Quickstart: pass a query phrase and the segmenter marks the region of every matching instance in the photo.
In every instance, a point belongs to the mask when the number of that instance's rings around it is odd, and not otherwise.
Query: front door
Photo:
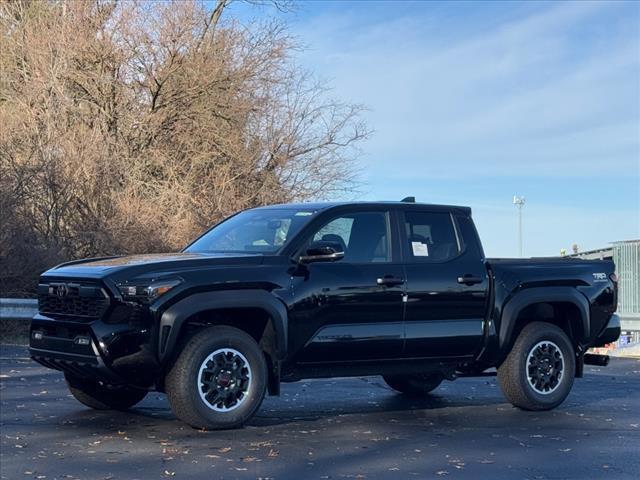
[[[465,246],[454,218],[449,212],[437,211],[407,210],[401,223],[405,264],[407,298],[405,316],[405,356],[426,358],[459,357],[473,355],[482,343],[488,284],[486,268],[478,251]]]
[[[295,300],[291,310],[291,330],[296,332],[291,348],[297,352],[296,361],[302,363],[318,363],[393,358],[401,357],[403,345],[403,312],[404,272],[401,263],[393,262],[390,212],[383,210],[340,212],[321,222],[304,244],[323,240],[341,244],[345,253],[344,258],[338,261],[307,264],[293,279],[293,289]]]

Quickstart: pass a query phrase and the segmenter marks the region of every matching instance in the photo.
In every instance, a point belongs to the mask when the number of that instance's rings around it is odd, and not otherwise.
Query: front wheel
[[[189,339],[165,379],[165,388],[172,410],[179,419],[196,428],[215,429],[225,429],[241,426],[257,411],[264,397],[267,383],[267,368],[265,356],[256,342],[250,335],[236,328],[225,326],[213,326],[199,332]]]
[[[420,396],[425,395],[432,391],[440,385],[443,380],[443,376],[439,374],[411,374],[407,375],[386,375],[382,377],[388,385],[393,389],[401,393],[412,396]]]
[[[526,326],[519,335],[511,351],[504,362],[498,369],[498,381],[507,400],[517,407],[526,410],[548,410],[556,407],[566,399],[572,387],[575,375],[575,355],[573,346],[564,331],[555,325],[543,322],[535,322]]]

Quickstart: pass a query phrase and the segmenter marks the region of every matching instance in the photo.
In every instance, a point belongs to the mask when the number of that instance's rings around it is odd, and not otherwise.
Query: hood
[[[257,254],[225,253],[161,253],[159,254],[148,254],[87,259],[68,262],[57,266],[45,272],[42,276],[61,277],[102,278],[127,271],[127,276],[156,271],[168,272],[197,267],[204,268],[217,266],[234,265],[261,264],[264,256]]]

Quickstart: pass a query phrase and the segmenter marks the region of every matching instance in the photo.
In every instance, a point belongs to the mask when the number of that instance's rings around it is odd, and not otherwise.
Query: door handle
[[[483,279],[482,277],[471,275],[473,274],[466,274],[462,276],[458,276],[457,281],[459,284],[463,284],[469,286],[480,283],[482,283]]]
[[[386,275],[383,277],[379,278],[378,277],[376,281],[377,285],[381,286],[385,286],[389,287],[394,286],[401,285],[405,283],[404,279],[390,275]]]

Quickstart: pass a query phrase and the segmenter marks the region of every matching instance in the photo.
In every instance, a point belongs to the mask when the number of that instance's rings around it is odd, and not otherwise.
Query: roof
[[[625,240],[610,242],[610,243],[614,245],[627,244],[633,244],[640,243],[640,239],[631,239],[629,240]]]
[[[461,211],[467,214],[471,214],[471,208],[464,206],[433,204],[408,202],[394,201],[363,201],[349,202],[346,201],[342,202],[308,202],[281,204],[265,205],[257,208],[287,208],[300,209],[323,210],[339,207],[348,206],[402,206],[405,208],[413,209],[426,208],[436,210],[442,210],[446,211],[457,210]]]

